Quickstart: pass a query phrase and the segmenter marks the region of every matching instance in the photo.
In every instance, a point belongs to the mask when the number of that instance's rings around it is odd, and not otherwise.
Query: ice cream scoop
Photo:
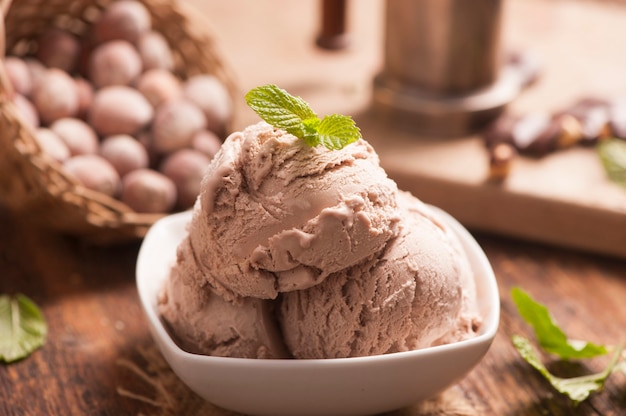
[[[273,317],[273,305],[265,300],[251,297],[239,299],[237,303],[227,301],[217,294],[200,279],[194,279],[195,275],[187,273],[182,269],[174,267],[172,270],[159,299],[160,312],[173,334],[177,334],[177,342],[187,351],[194,353],[228,357],[235,356],[245,358],[283,358],[290,357],[279,333],[278,325]],[[187,248],[190,240],[183,240],[178,249],[178,262],[191,251]]]
[[[396,233],[399,215],[395,198],[397,187],[380,166],[377,154],[366,141],[360,140],[334,152],[322,147],[309,147],[296,137],[261,121],[229,136],[208,168],[189,228],[189,255],[176,266],[207,282],[216,293],[233,302],[239,297],[276,298],[278,293],[304,289],[318,284],[330,274],[351,266],[381,250]]]
[[[400,225],[398,235],[389,241],[384,250],[364,262],[331,275],[323,282],[307,290],[293,291],[282,295],[278,318],[287,347],[296,358],[334,358],[362,356],[412,350],[473,337],[480,324],[476,303],[474,282],[467,258],[456,236],[435,212],[409,193],[399,192],[398,202],[403,220]]]

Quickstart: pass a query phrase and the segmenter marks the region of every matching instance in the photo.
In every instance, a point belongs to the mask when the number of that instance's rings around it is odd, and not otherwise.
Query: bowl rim
[[[153,334],[159,338],[158,343],[161,349],[166,348],[170,354],[175,354],[179,359],[195,361],[195,363],[240,365],[251,366],[255,368],[279,368],[287,370],[294,370],[331,365],[349,366],[372,362],[402,360],[435,354],[444,353],[449,350],[491,343],[495,337],[499,326],[500,316],[500,305],[499,292],[495,275],[486,255],[474,237],[457,220],[441,209],[427,204],[429,209],[433,210],[444,223],[449,226],[460,239],[463,247],[471,261],[477,261],[483,274],[477,282],[477,293],[483,297],[479,302],[483,320],[479,333],[475,337],[451,343],[408,351],[368,356],[340,358],[296,359],[265,359],[212,356],[188,352],[179,347],[167,330],[157,311],[156,305],[157,295],[151,288],[158,285],[154,282],[149,286],[143,272],[143,266],[153,246],[161,233],[169,231],[181,232],[183,237],[186,233],[186,227],[192,215],[191,210],[166,216],[158,220],[148,231],[139,249],[136,266],[136,284],[141,304]],[[157,281],[160,285],[166,277],[166,273]],[[471,269],[475,271],[474,264]],[[476,272],[473,278],[477,278]]]

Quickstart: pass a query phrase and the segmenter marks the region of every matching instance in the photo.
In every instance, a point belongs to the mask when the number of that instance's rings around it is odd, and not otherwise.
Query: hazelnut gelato
[[[202,190],[195,204],[187,236],[178,248],[177,259],[159,299],[159,310],[170,330],[183,348],[196,353],[221,356],[253,358],[328,358],[360,356],[410,350],[460,340],[474,336],[480,324],[472,272],[455,236],[426,205],[408,193],[399,190],[380,165],[376,151],[362,138],[338,150],[309,146],[295,136],[261,122],[229,136],[210,164],[202,183]]]

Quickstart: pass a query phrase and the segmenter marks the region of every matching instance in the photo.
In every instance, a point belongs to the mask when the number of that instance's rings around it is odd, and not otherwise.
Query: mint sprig
[[[331,150],[338,150],[362,137],[360,131],[351,117],[337,114],[329,115],[321,119],[317,115],[302,98],[293,96],[275,85],[269,84],[254,88],[247,93],[245,97],[248,106],[253,110],[265,121],[275,127],[284,130],[301,139],[308,145],[312,147],[322,145]]]
[[[607,379],[613,372],[618,371],[626,372],[626,363],[622,359],[624,352],[623,345],[615,347],[594,344],[590,342],[578,341],[569,339],[564,332],[556,323],[551,316],[546,306],[536,301],[527,293],[518,287],[511,290],[512,297],[522,318],[533,327],[538,342],[544,351],[565,360],[578,359],[586,359],[606,354],[610,350],[614,350],[609,364],[599,373],[568,378],[560,378],[550,373],[542,363],[536,350],[531,346],[531,342],[526,338],[515,334],[512,340],[514,345],[520,354],[529,364],[543,375],[557,391],[566,395],[576,404],[586,399],[591,393],[602,390]]]

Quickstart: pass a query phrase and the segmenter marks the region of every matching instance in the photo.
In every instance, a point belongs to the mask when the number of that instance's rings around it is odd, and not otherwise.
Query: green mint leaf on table
[[[10,363],[26,357],[35,350],[43,345],[47,332],[47,326],[44,318],[39,308],[30,299],[23,295],[18,295],[14,297],[6,295],[0,295],[0,362]]]
[[[609,179],[617,183],[626,188],[626,142],[618,139],[610,139],[601,141],[596,148]]]
[[[535,334],[540,345],[545,351],[556,355],[563,359],[573,359],[590,358],[608,353],[606,347],[588,342],[581,342],[568,339],[564,332],[555,323],[546,307],[532,299],[530,295],[518,288],[514,288],[511,292],[512,297],[522,318],[533,327]]]
[[[513,342],[516,348],[525,360],[545,377],[557,391],[566,395],[577,404],[585,400],[591,393],[602,390],[606,380],[610,375],[618,366],[618,362],[623,351],[623,347],[616,348],[610,362],[604,370],[600,373],[568,378],[560,378],[550,373],[542,363],[536,351],[531,345],[529,340],[521,336],[513,336]]]
[[[293,96],[275,85],[270,84],[252,89],[245,96],[246,102],[263,120],[277,128],[282,129],[304,141],[308,145],[312,147],[322,145],[331,150],[337,150],[359,139],[361,134],[353,119],[348,116],[333,114],[320,119],[317,115],[302,98]]]

